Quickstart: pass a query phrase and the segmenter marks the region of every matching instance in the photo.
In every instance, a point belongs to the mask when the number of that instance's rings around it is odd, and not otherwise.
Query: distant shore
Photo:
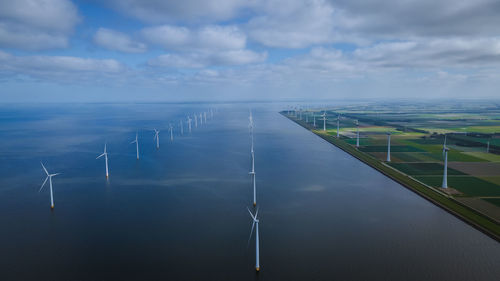
[[[492,219],[477,211],[472,209],[456,200],[442,193],[430,188],[418,181],[386,165],[378,159],[374,158],[367,154],[358,150],[353,146],[345,142],[314,128],[305,122],[287,115],[283,112],[281,112],[282,115],[341,149],[390,178],[438,206],[484,233],[494,239],[500,242],[500,225]]]

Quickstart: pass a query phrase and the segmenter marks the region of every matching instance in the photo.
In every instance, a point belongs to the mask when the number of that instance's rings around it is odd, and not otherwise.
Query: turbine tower
[[[313,127],[316,127],[316,119],[314,113],[313,114]]]
[[[173,141],[173,128],[172,124],[169,124],[170,138],[171,141]]]
[[[109,178],[108,163],[108,161],[107,146],[105,142],[104,150],[103,154],[99,155],[96,159],[98,159],[103,156],[105,157],[106,176],[106,178]]]
[[[136,145],[136,157],[138,161],[139,159],[139,153],[138,138],[138,133],[136,133],[136,137],[134,141],[131,142],[131,144],[135,143]]]
[[[159,136],[160,130],[158,130],[154,129],[155,134],[154,136],[154,140],[156,140],[156,147],[158,150],[160,146],[159,141]]]
[[[256,261],[255,268],[258,273],[260,271],[259,254],[259,219],[257,218],[258,214],[258,208],[254,216],[251,211],[247,208],[247,209],[251,216],[253,221],[249,241],[251,239],[253,232],[255,226],[255,232],[256,252]]]
[[[191,132],[191,123],[192,119],[188,116],[187,115],[188,128],[190,134]]]
[[[356,120],[357,134],[356,144],[356,148],[359,148],[359,122],[360,121]]]
[[[486,153],[489,153],[490,147],[490,143],[488,140],[487,145]]]
[[[387,132],[388,138],[388,143],[387,158],[387,162],[391,162],[390,153],[390,148],[391,142],[390,144],[391,138],[391,133],[389,132]]]
[[[196,129],[198,124],[197,118],[197,115],[195,114],[194,113],[195,127]]]
[[[202,112],[201,114],[201,111],[199,115],[200,125],[204,124],[203,123]]]
[[[256,206],[256,178],[255,167],[254,162],[255,164],[254,156],[253,145],[252,148],[251,152],[252,160],[252,170],[248,173],[251,175],[253,182],[253,206]]]
[[[444,152],[444,171],[443,175],[442,188],[446,188],[448,187],[447,182],[447,175],[448,157],[448,153],[449,149],[446,147],[445,146],[443,150]]]
[[[204,118],[204,122],[207,123],[207,113],[205,112],[203,112]]]
[[[323,131],[326,131],[326,112],[325,110],[322,116],[323,118],[323,123],[324,127],[323,125]]]
[[[338,114],[337,121],[337,138],[339,138],[339,128],[340,114]]]
[[[180,121],[180,130],[182,136],[183,134],[183,123],[181,119]]]
[[[54,209],[53,189],[52,184],[52,177],[59,175],[60,173],[53,174],[49,174],[49,173],[45,167],[41,161],[41,163],[42,167],[45,172],[47,175],[47,176],[42,185],[39,191],[40,193],[48,179],[49,181],[50,194],[51,204],[51,209]]]

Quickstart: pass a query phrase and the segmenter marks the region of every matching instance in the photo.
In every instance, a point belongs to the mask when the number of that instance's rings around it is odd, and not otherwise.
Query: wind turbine
[[[192,119],[188,116],[187,115],[187,119],[188,125],[189,133],[191,133],[191,123]]]
[[[136,133],[136,137],[134,141],[131,142],[131,144],[135,143],[136,145],[136,152],[137,160],[139,160],[139,153],[138,138],[138,133]]]
[[[251,154],[252,160],[252,164],[251,171],[248,173],[252,176],[253,184],[253,205],[256,206],[256,179],[255,166],[255,162],[253,144],[253,137],[252,139]]]
[[[158,150],[160,146],[159,141],[159,136],[160,130],[158,130],[154,129],[155,134],[154,136],[154,140],[156,140],[156,147]]]
[[[200,125],[204,124],[203,123],[202,112],[201,114],[201,111],[199,115]]]
[[[180,121],[180,130],[182,136],[183,134],[183,123],[181,119]]]
[[[109,176],[108,165],[108,161],[107,146],[105,142],[104,150],[103,154],[99,155],[96,159],[98,159],[103,156],[105,157],[106,176],[107,179]]]
[[[49,181],[50,192],[51,204],[51,209],[54,209],[53,191],[52,182],[52,177],[59,175],[60,173],[53,174],[49,174],[49,173],[45,167],[42,162],[40,162],[42,166],[43,169],[47,175],[47,176],[42,185],[39,191],[40,192],[43,188],[48,179]]]
[[[173,141],[173,128],[172,124],[169,124],[170,138],[171,141]]]
[[[490,143],[488,140],[487,145],[486,153],[489,153],[490,147]]]
[[[196,129],[198,124],[197,121],[197,116],[198,115],[194,114],[195,126]]]
[[[443,150],[444,152],[444,171],[443,175],[442,188],[447,188],[447,175],[448,157],[448,153],[449,149],[446,147],[445,146]]]
[[[203,112],[204,118],[204,122],[207,123],[207,113],[205,112]]]
[[[339,128],[340,114],[338,114],[337,121],[337,138],[339,138]]]
[[[444,137],[444,139],[442,152],[443,156],[444,157],[446,145],[447,136],[445,132]]]
[[[251,211],[247,208],[247,209],[251,216],[253,221],[249,241],[251,239],[253,232],[255,226],[255,232],[256,252],[256,261],[255,268],[258,273],[260,271],[259,254],[259,219],[257,218],[258,214],[258,208],[254,216]]]
[[[390,149],[391,133],[389,132],[387,132],[388,138],[388,143],[387,158],[387,162],[391,162],[390,153]]]
[[[326,131],[326,112],[325,110],[322,116],[323,117],[323,121],[324,125],[323,123],[324,127],[323,125],[323,131]]]
[[[316,117],[314,113],[313,114],[313,127],[316,127]]]
[[[359,122],[360,121],[356,120],[357,133],[356,146],[358,149],[359,147]]]

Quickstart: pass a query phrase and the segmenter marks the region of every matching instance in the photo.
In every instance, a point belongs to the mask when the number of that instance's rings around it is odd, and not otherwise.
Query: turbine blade
[[[40,162],[44,171],[45,171],[48,176],[49,174],[42,162]]]
[[[49,175],[52,177],[55,176],[62,174],[60,173],[56,173],[54,174]]]
[[[248,248],[252,235],[254,230],[255,222],[254,220],[253,222],[250,235],[247,243],[247,248]]]
[[[248,208],[247,209],[254,221],[256,218]]]
[[[98,159],[106,154],[104,153],[100,155],[95,159]]]
[[[256,220],[258,215],[259,210],[259,206],[256,211],[255,218]]]
[[[40,189],[39,190],[40,193],[43,188],[45,184],[49,178],[49,176],[48,174]]]

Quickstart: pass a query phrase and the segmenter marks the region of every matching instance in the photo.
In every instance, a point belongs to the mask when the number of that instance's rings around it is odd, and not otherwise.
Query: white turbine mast
[[[181,137],[183,134],[183,122],[184,121],[180,120],[180,129]]]
[[[95,158],[98,159],[103,156],[105,157],[105,164],[106,174],[106,178],[109,178],[108,161],[107,145],[105,142],[104,151],[101,155]]]
[[[169,124],[170,138],[171,141],[173,141],[173,128],[172,124]]]
[[[188,116],[187,115],[188,128],[190,134],[191,132],[191,123],[192,119]]]
[[[325,110],[322,116],[323,118],[323,123],[324,127],[323,125],[323,131],[326,131],[326,112]]]
[[[255,233],[256,251],[255,250],[256,255],[255,268],[258,273],[260,271],[259,252],[259,226],[258,211],[259,211],[257,208],[255,215],[253,215],[251,211],[247,208],[247,209],[251,216],[253,221],[250,235],[249,242],[251,238],[253,233],[254,228],[255,226]]]
[[[197,120],[197,116],[198,115],[194,114],[195,127],[196,129],[198,124]]]
[[[359,122],[360,121],[356,120],[357,133],[355,134],[357,134],[356,137],[356,148],[359,148]]]
[[[136,145],[136,157],[138,161],[139,159],[139,152],[138,137],[138,133],[136,133],[135,141],[134,139],[131,143],[131,144],[135,143]]]
[[[340,123],[339,125],[340,119],[340,114],[338,114],[337,121],[337,138],[339,138],[339,129],[340,125],[339,127]]]
[[[44,181],[40,189],[39,190],[40,193],[47,181],[48,179],[49,181],[50,196],[51,204],[51,209],[54,209],[53,189],[52,182],[52,177],[59,175],[61,173],[49,174],[49,173],[45,167],[42,162],[40,162],[42,166],[42,167],[45,172],[47,176]]]
[[[444,152],[444,170],[443,175],[442,188],[448,188],[447,179],[447,175],[448,157],[448,153],[449,149],[446,147],[445,146],[443,150]]]
[[[387,159],[387,162],[391,162],[390,152],[391,142],[391,133],[389,132],[387,132],[388,138],[388,144],[387,157],[386,161]]]
[[[153,129],[155,133],[154,138],[155,141],[156,139],[156,148],[159,149],[160,147],[160,140],[159,136],[160,130]]]

